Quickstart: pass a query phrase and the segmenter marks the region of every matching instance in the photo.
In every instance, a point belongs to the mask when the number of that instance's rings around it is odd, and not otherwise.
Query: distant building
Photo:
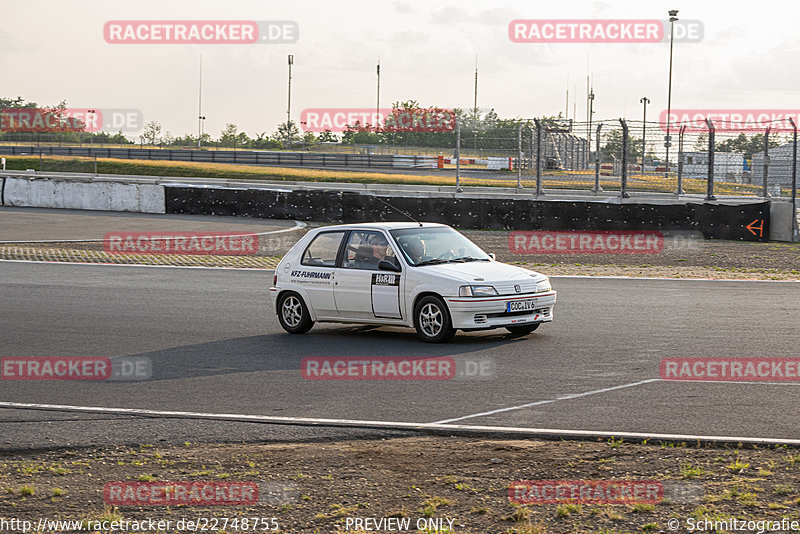
[[[714,152],[714,174],[715,180],[740,183],[743,181],[745,160],[743,154],[739,153],[723,152]],[[682,156],[683,170],[683,178],[707,179],[708,175],[708,152],[682,152]]]
[[[768,184],[783,184],[790,185],[792,181],[792,164],[793,142],[768,150],[769,157],[768,164]],[[764,173],[764,154],[761,152],[753,155],[751,164],[753,184],[762,184]],[[800,147],[798,147],[798,163],[800,166]]]

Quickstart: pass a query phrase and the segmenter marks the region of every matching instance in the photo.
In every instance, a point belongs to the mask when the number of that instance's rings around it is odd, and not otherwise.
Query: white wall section
[[[60,208],[90,210],[139,212],[144,213],[165,213],[165,200],[163,185],[113,182],[83,182],[67,180],[5,177],[4,204],[8,206]]]

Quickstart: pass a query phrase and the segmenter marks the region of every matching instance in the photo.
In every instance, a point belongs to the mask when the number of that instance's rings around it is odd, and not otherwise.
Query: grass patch
[[[684,478],[696,478],[707,474],[704,468],[699,466],[695,467],[690,464],[683,464],[681,467],[681,476]]]
[[[436,512],[437,508],[441,506],[445,506],[451,504],[451,501],[442,497],[434,496],[425,500],[422,504],[422,507],[418,510],[421,514],[427,517],[432,517]]]
[[[455,185],[455,177],[438,174],[420,175],[292,168],[200,162],[137,160],[106,158],[97,158],[97,170],[98,174],[145,175],[169,177],[199,177],[244,180],[250,179],[259,180],[402,184],[417,185]],[[41,159],[41,171],[94,173],[95,158],[44,155]],[[583,173],[547,173],[542,177],[543,186],[550,189],[589,189],[594,186],[594,170]],[[655,191],[668,193],[676,190],[675,178],[666,179],[661,175],[636,176],[636,181],[628,181],[628,191]],[[759,195],[760,187],[749,184],[716,182],[715,189],[716,194]],[[516,173],[508,173],[509,179],[484,179],[463,177],[461,181],[462,185],[493,187],[517,187]],[[36,156],[6,156],[8,170],[40,169],[40,158]],[[684,178],[682,186],[687,193],[706,193],[706,180]],[[600,180],[600,185],[607,191],[619,190],[619,177]],[[534,176],[524,173],[522,182],[529,188],[534,186]]]
[[[570,503],[566,503],[558,506],[556,510],[556,516],[562,518],[567,517],[575,513],[580,514],[583,507],[579,504]]]

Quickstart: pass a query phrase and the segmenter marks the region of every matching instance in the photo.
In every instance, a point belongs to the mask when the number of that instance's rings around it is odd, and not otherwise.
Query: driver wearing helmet
[[[408,255],[415,264],[420,262],[425,257],[426,249],[424,242],[420,238],[415,236],[408,241],[406,245],[405,249]]]

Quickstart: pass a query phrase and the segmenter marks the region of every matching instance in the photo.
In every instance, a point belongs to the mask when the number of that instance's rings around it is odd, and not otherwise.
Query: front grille
[[[513,295],[529,293],[536,293],[536,281],[532,278],[529,280],[519,280],[507,282],[493,283],[499,295],[503,296],[508,295]],[[515,285],[519,285],[521,290],[518,294],[515,290]]]
[[[529,310],[513,312],[508,312],[490,313],[486,314],[486,317],[491,318],[501,318],[519,316],[534,315],[538,314],[547,317],[550,315],[550,308],[543,308],[539,309]]]

